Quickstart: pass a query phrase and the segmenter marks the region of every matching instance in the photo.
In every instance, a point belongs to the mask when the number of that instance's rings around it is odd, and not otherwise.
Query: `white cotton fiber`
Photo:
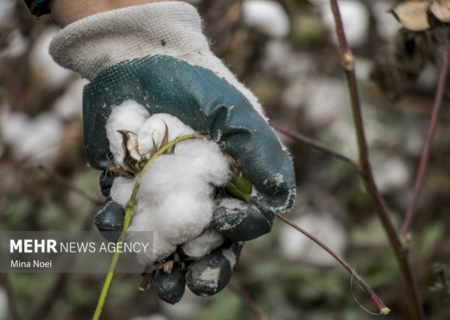
[[[147,110],[136,102],[131,100],[127,100],[122,105],[114,107],[106,125],[107,136],[110,143],[110,149],[114,157],[116,164],[123,167],[123,158],[124,154],[122,144],[123,139],[121,134],[117,131],[120,130],[130,131],[136,134],[140,128],[141,128],[145,121],[150,115]]]
[[[177,118],[168,114],[156,114],[146,120],[144,124],[136,134],[138,135],[139,151],[140,155],[146,155],[147,159],[153,148],[153,138],[155,141],[156,146],[160,146],[165,134],[165,124],[169,129],[169,142],[181,136],[185,135],[196,134],[194,130],[183,123]],[[182,142],[177,145],[176,149],[181,149],[185,143]]]
[[[128,231],[153,231],[153,260],[164,259],[176,250],[177,246],[184,244],[185,251],[194,259],[199,259],[224,242],[224,237],[219,233],[209,228],[215,206],[212,194],[215,186],[225,186],[230,175],[228,162],[215,142],[205,139],[189,139],[176,144],[175,153],[162,155],[152,161],[141,180],[136,199],[136,208]],[[169,131],[169,142],[184,135],[197,133],[177,118],[167,114],[157,114],[149,117],[145,109],[132,101],[115,108],[108,121],[107,128],[112,153],[123,156],[122,145],[122,136],[118,137],[114,134],[118,130],[128,130],[138,135],[138,149],[141,156],[146,155],[148,159],[153,146],[153,138],[158,150],[165,133],[165,124]],[[137,177],[133,179],[120,177],[115,179],[111,192],[112,198],[124,207],[129,199]],[[151,263],[149,255],[140,254],[137,259],[143,263]]]
[[[112,186],[111,189],[110,195],[114,201],[115,201],[125,208],[127,203],[131,197],[133,189],[139,175],[135,175],[134,179],[130,179],[123,177],[119,177],[115,178]]]
[[[198,259],[210,253],[214,249],[221,245],[224,242],[225,238],[221,233],[212,228],[208,228],[199,236],[191,240],[189,240],[183,244],[182,248],[185,254],[189,256],[193,259]]]

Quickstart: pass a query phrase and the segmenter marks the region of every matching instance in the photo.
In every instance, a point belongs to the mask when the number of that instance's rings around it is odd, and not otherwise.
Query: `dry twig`
[[[244,291],[231,281],[228,283],[228,287],[254,314],[259,317],[260,320],[269,320],[268,316],[265,313]]]
[[[379,217],[388,236],[390,243],[394,250],[400,269],[407,295],[410,312],[415,320],[425,319],[424,314],[416,283],[412,273],[411,267],[407,257],[407,250],[394,227],[388,214],[386,206],[379,192],[375,183],[369,159],[367,145],[361,112],[361,108],[356,77],[354,70],[354,58],[349,49],[345,34],[337,0],[331,0],[331,6],[336,25],[336,31],[342,58],[343,65],[348,82],[349,91],[351,96],[352,108],[358,143],[359,153],[359,162],[358,169],[364,181],[367,191],[370,195]]]
[[[419,168],[416,179],[412,198],[405,217],[402,228],[402,235],[405,239],[408,231],[415,209],[423,182],[425,172],[434,135],[436,129],[438,116],[443,97],[450,61],[450,41],[448,41],[447,50],[439,80],[438,86],[432,111],[430,123],[424,148],[423,151]]]
[[[389,313],[390,309],[386,307],[380,298],[376,294],[356,272],[353,268],[351,268],[349,264],[327,246],[315,237],[306,231],[284,217],[279,214],[275,214],[278,218],[291,226],[302,233],[324,249],[325,250],[347,269],[352,276],[352,279],[354,276],[357,280],[366,291],[366,292],[370,294],[372,298],[378,306],[380,311],[380,315],[385,315]]]

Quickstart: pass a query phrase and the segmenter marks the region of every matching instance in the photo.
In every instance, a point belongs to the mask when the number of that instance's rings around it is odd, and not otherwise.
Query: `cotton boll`
[[[164,259],[174,252],[175,252],[177,247],[169,241],[149,223],[149,216],[145,215],[136,215],[133,219],[131,224],[128,230],[128,239],[133,242],[139,242],[148,243],[149,241],[148,237],[151,235],[152,237],[152,244],[153,252],[145,252],[141,251],[137,256],[137,259],[140,264],[145,265],[150,264],[154,261]],[[149,231],[153,231],[150,235]]]
[[[209,227],[215,206],[212,198],[213,186],[224,186],[229,179],[230,174],[228,162],[215,142],[204,139],[189,139],[176,144],[175,153],[162,155],[154,159],[141,179],[136,199],[136,208],[128,231],[153,231],[153,260],[166,258],[176,250],[177,246],[190,241],[188,245],[189,250],[197,259],[206,254],[223,242],[223,236],[215,231],[204,232]],[[126,130],[138,133],[139,154],[150,153],[153,146],[153,140],[159,146],[165,134],[167,125],[169,133],[169,141],[186,134],[195,134],[194,130],[184,124],[177,118],[167,114],[157,114],[149,117],[145,110],[136,103],[130,101],[121,106],[114,109],[107,123],[107,131],[111,149],[116,158],[118,153],[123,159],[122,142],[122,137],[115,134],[118,130]],[[131,195],[138,174],[134,179],[116,178],[111,189],[112,198],[124,207]],[[151,257],[147,254],[140,254],[137,259],[142,263],[150,263]]]
[[[115,178],[112,186],[111,189],[110,195],[114,201],[115,201],[123,207],[125,208],[127,203],[131,197],[135,184],[138,178],[138,174],[133,178],[135,179],[130,179],[123,177],[119,177]]]
[[[169,142],[181,136],[186,135],[197,134],[194,130],[186,125],[177,118],[168,114],[156,114],[147,119],[137,134],[138,135],[139,153],[142,155],[150,155],[153,148],[153,138],[158,149],[165,135],[166,125],[169,129]],[[179,142],[176,147],[177,151],[181,150],[186,143],[187,142]]]
[[[152,220],[156,229],[163,233],[165,238],[169,239],[173,243],[178,245],[199,235],[209,224],[211,220],[214,207],[214,204],[210,197],[212,189],[208,182],[200,178],[196,170],[191,170],[190,162],[184,157],[173,155],[164,155],[154,160],[142,179],[138,193],[137,200],[141,205],[145,205],[145,209],[141,214],[152,216]]]
[[[176,149],[177,155],[188,158],[192,164],[191,170],[195,170],[202,179],[217,186],[223,186],[229,179],[229,174],[230,174],[228,161],[222,154],[219,146],[214,142],[203,139],[196,139],[194,140],[186,141],[186,143],[181,150]]]
[[[225,238],[221,233],[212,228],[207,228],[201,235],[196,238],[189,240],[183,244],[182,248],[185,253],[193,259],[198,259],[210,253],[214,249],[220,246],[224,242]]]
[[[82,105],[83,89],[85,85],[87,85],[88,81],[84,79],[78,78],[70,84],[63,95],[56,100],[52,108],[59,117],[65,120],[70,120],[78,118],[78,119],[82,119]]]
[[[56,63],[49,54],[48,49],[51,41],[59,30],[57,27],[47,27],[38,38],[32,50],[30,59],[33,69],[39,73],[48,86],[55,88],[62,88],[70,79],[74,75],[73,71],[63,68]]]
[[[123,130],[137,133],[144,123],[146,119],[150,116],[147,110],[136,102],[128,99],[119,106],[114,107],[106,125],[106,131],[108,139],[110,143],[110,149],[114,157],[114,159],[117,165],[123,166],[123,160],[124,154],[122,145],[123,137],[117,130]]]
[[[363,44],[367,35],[369,24],[369,13],[366,7],[360,2],[349,0],[344,1],[340,1],[339,6],[345,33],[349,44],[352,47],[357,47]],[[322,18],[331,35],[334,42],[338,43],[335,32],[335,23],[330,4],[322,5]]]
[[[334,266],[338,263],[331,255],[305,236],[289,226],[286,226],[281,236],[281,244],[284,255],[289,258],[302,261],[310,265],[324,267]],[[332,249],[338,256],[343,256],[347,245],[347,236],[344,228],[341,223],[329,215],[313,213],[308,213],[292,221],[313,235]]]
[[[289,18],[282,6],[278,2],[272,1],[249,0],[244,2],[242,6],[244,22],[248,25],[261,28],[267,34],[272,37],[284,37],[289,33],[290,25]]]
[[[52,152],[57,143],[62,139],[64,130],[63,124],[59,118],[53,114],[49,113],[43,113],[32,119],[27,115],[23,113],[5,111],[2,116],[0,123],[0,130],[4,140],[8,144],[12,146],[14,154],[18,157],[38,156],[44,156],[39,160],[45,160]]]

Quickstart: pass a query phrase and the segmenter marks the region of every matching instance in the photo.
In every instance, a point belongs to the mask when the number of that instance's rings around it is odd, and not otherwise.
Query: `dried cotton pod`
[[[430,7],[430,12],[439,20],[444,23],[446,23],[450,22],[450,1],[448,0],[441,0],[441,2],[433,1],[433,2]]]
[[[430,24],[428,18],[428,10],[430,6],[430,2],[426,2],[406,1],[408,2],[403,2],[394,7],[392,11],[397,18],[404,27],[409,30],[414,31],[422,31],[426,30],[430,28]]]

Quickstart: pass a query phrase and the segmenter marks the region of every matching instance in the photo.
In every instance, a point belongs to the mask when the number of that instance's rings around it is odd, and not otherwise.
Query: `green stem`
[[[123,226],[119,238],[118,243],[123,243],[125,239],[128,228],[131,221],[132,215],[134,208],[135,200],[141,179],[146,172],[151,162],[166,151],[168,149],[177,143],[184,140],[196,138],[205,138],[204,136],[198,135],[185,135],[174,140],[170,142],[158,151],[154,155],[148,162],[140,174],[136,182],[131,196],[128,202]],[[102,310],[106,300],[109,290],[119,258],[120,252],[116,251],[113,256],[113,257],[100,297],[94,315],[93,320],[99,320],[101,315]]]

